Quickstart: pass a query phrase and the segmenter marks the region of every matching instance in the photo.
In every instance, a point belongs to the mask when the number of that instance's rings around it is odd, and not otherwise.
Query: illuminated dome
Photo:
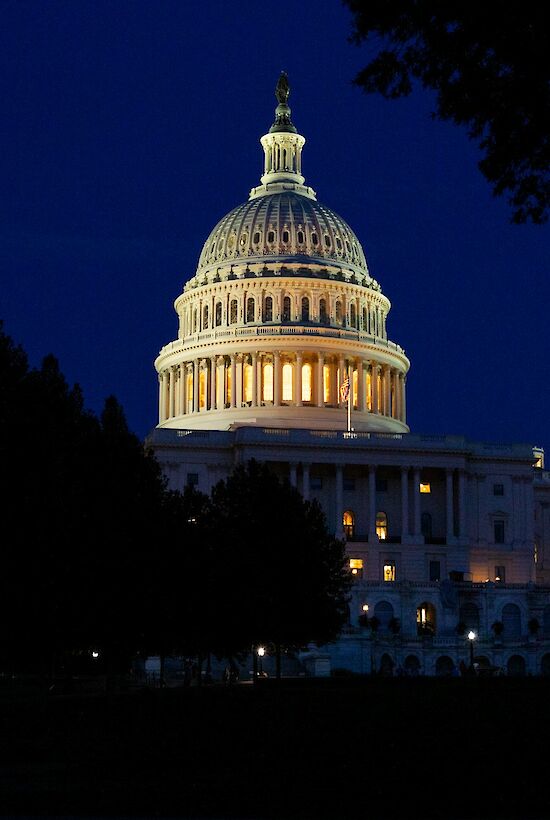
[[[338,214],[318,202],[314,190],[305,184],[301,166],[304,137],[297,133],[290,117],[288,81],[284,72],[278,82],[275,123],[260,140],[264,151],[264,173],[245,203],[235,208],[216,224],[203,246],[197,269],[174,304],[179,318],[179,338],[163,347],[155,363],[159,376],[159,427],[225,429],[241,424],[318,429],[343,429],[347,422],[341,387],[349,377],[354,429],[361,431],[406,432],[405,377],[410,364],[401,347],[387,338],[386,320],[391,304],[369,272],[364,253],[356,234]]]

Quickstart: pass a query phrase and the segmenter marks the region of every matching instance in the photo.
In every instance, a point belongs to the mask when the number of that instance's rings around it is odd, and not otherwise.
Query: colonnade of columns
[[[243,354],[216,355],[184,362],[167,368],[159,373],[159,422],[187,414],[247,406],[281,405],[331,407],[344,406],[339,389],[349,374],[352,406],[357,411],[382,415],[406,422],[405,374],[402,370],[374,361],[310,352],[263,351]]]
[[[387,534],[392,537],[398,535],[402,543],[423,541],[421,518],[421,466],[400,466],[400,524],[399,531],[389,522]],[[446,506],[445,525],[445,542],[450,543],[455,537],[464,537],[466,533],[466,473],[463,469],[445,468],[445,502]],[[366,493],[368,508],[368,525],[366,535],[368,540],[377,543],[381,540],[376,533],[378,508],[376,487],[377,471],[376,465],[367,465],[368,488]],[[344,465],[336,464],[334,470],[334,497],[336,528],[337,535],[342,533],[344,512],[349,511],[354,519],[356,513],[344,499]],[[290,462],[289,467],[289,479],[291,484],[299,488],[307,501],[310,497],[311,491],[310,475],[312,464],[301,462],[301,482],[298,484],[298,464]],[[364,499],[360,494],[354,494],[355,503],[362,503]],[[411,478],[412,480],[412,502],[411,499]]]

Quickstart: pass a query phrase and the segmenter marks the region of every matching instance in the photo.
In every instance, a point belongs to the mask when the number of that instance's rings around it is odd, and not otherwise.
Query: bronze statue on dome
[[[276,86],[275,95],[279,104],[282,105],[287,105],[288,99],[290,92],[290,87],[287,74],[282,70]]]

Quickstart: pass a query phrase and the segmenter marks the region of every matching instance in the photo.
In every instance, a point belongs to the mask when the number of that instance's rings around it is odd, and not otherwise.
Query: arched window
[[[326,301],[324,298],[319,301],[319,316],[320,322],[324,324],[328,322],[328,317]]]
[[[308,297],[303,297],[301,301],[301,315],[302,321],[309,321],[310,312],[309,311],[309,301]]]
[[[480,624],[479,609],[475,603],[471,602],[466,602],[459,607],[459,621],[465,625],[465,632],[474,631],[478,635]]]
[[[317,246],[319,242],[319,240],[317,234],[313,233],[311,236],[311,241],[313,246]]]
[[[291,322],[291,300],[289,296],[285,296],[283,300],[283,304],[282,319],[283,322]]]
[[[282,372],[282,401],[293,401],[293,367],[291,363],[288,362],[283,365]]]
[[[233,299],[230,304],[230,324],[236,324],[238,319],[238,303],[236,299]]]
[[[243,400],[246,402],[252,402],[252,375],[252,365],[248,363],[243,366]]]
[[[388,519],[386,513],[382,511],[378,511],[376,515],[376,533],[380,540],[387,540],[388,536]]]
[[[338,325],[342,325],[343,318],[342,303],[339,301],[336,302],[335,310],[335,314],[336,322]]]
[[[221,326],[222,322],[222,306],[221,302],[216,303],[215,312],[215,323],[216,327],[217,327]]]
[[[356,308],[354,304],[350,304],[350,323],[353,328],[356,328],[357,321],[356,312]]]
[[[264,307],[264,322],[271,322],[273,319],[273,298],[269,296],[265,298]]]
[[[346,510],[343,514],[343,520],[342,518],[343,528],[346,540],[351,541],[354,539],[355,526],[354,519],[354,513],[350,510]]]
[[[331,403],[331,378],[330,365],[326,364],[323,367],[323,388],[324,398],[323,396],[324,403],[328,404]]]
[[[288,243],[290,238],[289,233],[289,231],[285,229],[282,233],[282,241],[285,245],[286,244]]]
[[[274,392],[273,375],[273,365],[270,363],[266,363],[263,368],[263,401],[273,401]]]
[[[312,398],[312,365],[309,363],[305,363],[302,367],[302,402],[311,402]]]
[[[202,329],[208,329],[209,323],[209,309],[207,305],[205,305],[203,309],[203,324]]]
[[[331,247],[331,239],[329,235],[325,235],[324,237],[326,249]]]
[[[258,245],[260,241],[261,236],[259,231],[256,231],[253,236],[253,243],[256,245]]]
[[[304,243],[304,234],[302,230],[299,230],[297,233],[297,242],[300,246],[301,245]]]
[[[267,240],[268,244],[273,244],[275,241],[275,233],[273,230],[269,230],[267,236]]]
[[[192,332],[195,333],[197,332],[197,321],[198,317],[197,310],[196,308],[193,312],[193,327]]]
[[[255,302],[254,298],[250,297],[247,299],[246,318],[246,323],[253,323],[255,320]]]
[[[506,638],[517,637],[521,636],[521,616],[519,607],[516,604],[510,603],[504,606],[502,612],[502,622],[504,626],[504,635]]]
[[[364,307],[362,310],[362,330],[366,332],[367,330],[368,319],[367,318],[368,314],[367,313],[367,309]]]
[[[421,515],[421,534],[426,538],[432,538],[432,518],[431,514],[427,512],[423,512]]]
[[[417,608],[416,614],[417,626],[417,633],[419,636],[426,635],[434,635],[436,631],[436,610],[432,603],[424,602]]]
[[[201,410],[206,409],[207,392],[207,371],[203,368],[201,368],[199,376],[199,406]]]

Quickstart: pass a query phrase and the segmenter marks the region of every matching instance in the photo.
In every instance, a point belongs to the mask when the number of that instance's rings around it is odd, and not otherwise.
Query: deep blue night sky
[[[3,103],[0,136],[0,262],[3,284],[0,311],[7,332],[28,351],[32,365],[53,351],[69,381],[82,384],[87,405],[98,412],[107,394],[115,393],[125,407],[131,428],[142,437],[157,423],[157,381],[152,362],[161,346],[177,336],[177,323],[172,304],[186,279],[193,275],[202,246],[213,225],[258,183],[264,156],[258,141],[273,121],[275,83],[282,68],[290,74],[293,121],[306,139],[302,169],[319,199],[345,217],[363,243],[371,272],[393,304],[388,323],[389,337],[403,345],[412,362],[408,383],[408,420],[413,432],[466,434],[470,438],[549,445],[548,273],[549,227],[511,226],[506,202],[495,198],[477,169],[478,151],[461,129],[431,120],[432,96],[421,91],[398,103],[365,96],[351,83],[366,61],[368,52],[348,44],[352,17],[336,0],[307,0],[287,10],[257,1],[115,2],[24,2],[3,2],[0,35],[0,84]]]

